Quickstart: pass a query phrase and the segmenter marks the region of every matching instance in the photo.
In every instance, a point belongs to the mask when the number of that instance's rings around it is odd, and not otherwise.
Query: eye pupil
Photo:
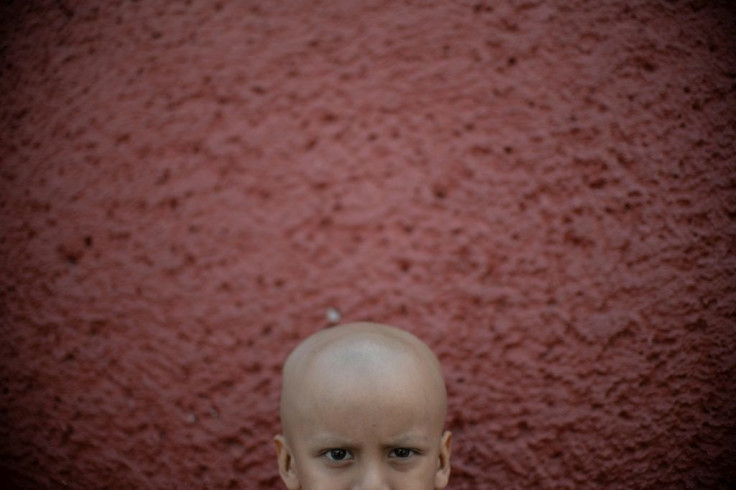
[[[329,451],[329,454],[332,460],[340,461],[344,459],[347,455],[347,454],[346,450],[342,449],[334,449]]]
[[[410,450],[405,448],[399,448],[395,450],[395,453],[396,457],[402,458],[406,458],[410,456]]]

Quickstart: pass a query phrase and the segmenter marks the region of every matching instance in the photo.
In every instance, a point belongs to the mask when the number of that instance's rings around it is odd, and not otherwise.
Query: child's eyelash
[[[354,459],[353,455],[350,450],[342,448],[331,448],[320,452],[319,455],[334,463],[338,463],[348,461]],[[422,451],[413,448],[405,447],[398,447],[390,450],[388,454],[389,457],[397,459],[408,459],[412,457],[421,455]]]
[[[333,462],[338,462],[347,461],[352,459],[352,455],[349,450],[341,448],[331,448],[324,451],[321,455]]]
[[[422,453],[416,449],[410,448],[406,448],[403,447],[399,448],[395,448],[390,451],[389,455],[401,459],[406,459],[410,457],[419,455]]]

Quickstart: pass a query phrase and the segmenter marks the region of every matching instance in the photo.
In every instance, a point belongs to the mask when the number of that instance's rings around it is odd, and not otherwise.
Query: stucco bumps
[[[735,182],[733,9],[725,2],[192,2],[47,2],[3,4],[0,88],[2,309],[0,451],[5,479],[14,488],[279,488],[271,439],[276,431],[279,363],[299,339],[326,325],[325,312],[334,306],[345,320],[370,319],[403,326],[428,341],[444,362],[451,397],[448,426],[456,434],[451,488],[724,488],[734,481],[734,362]]]

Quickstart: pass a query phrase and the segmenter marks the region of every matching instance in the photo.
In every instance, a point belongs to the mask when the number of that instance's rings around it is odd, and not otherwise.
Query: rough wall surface
[[[448,425],[455,435],[451,488],[726,488],[736,481],[736,109],[736,23],[730,2],[674,1],[464,1],[212,2],[3,1],[0,91],[0,299],[0,463],[6,488],[280,489],[271,437],[278,432],[277,405],[280,363],[299,339],[327,325],[327,309],[339,310],[343,321],[367,319],[403,326],[429,342],[444,363],[451,397]]]

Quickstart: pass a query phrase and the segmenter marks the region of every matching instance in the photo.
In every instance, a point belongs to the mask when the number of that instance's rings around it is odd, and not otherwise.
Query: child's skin
[[[440,365],[428,347],[408,332],[393,327],[367,323],[355,323],[323,330],[305,340],[291,353],[284,366],[281,399],[281,420],[284,433],[275,437],[280,474],[289,490],[425,490],[446,488],[450,472],[451,433],[443,430],[446,408],[446,392]]]

